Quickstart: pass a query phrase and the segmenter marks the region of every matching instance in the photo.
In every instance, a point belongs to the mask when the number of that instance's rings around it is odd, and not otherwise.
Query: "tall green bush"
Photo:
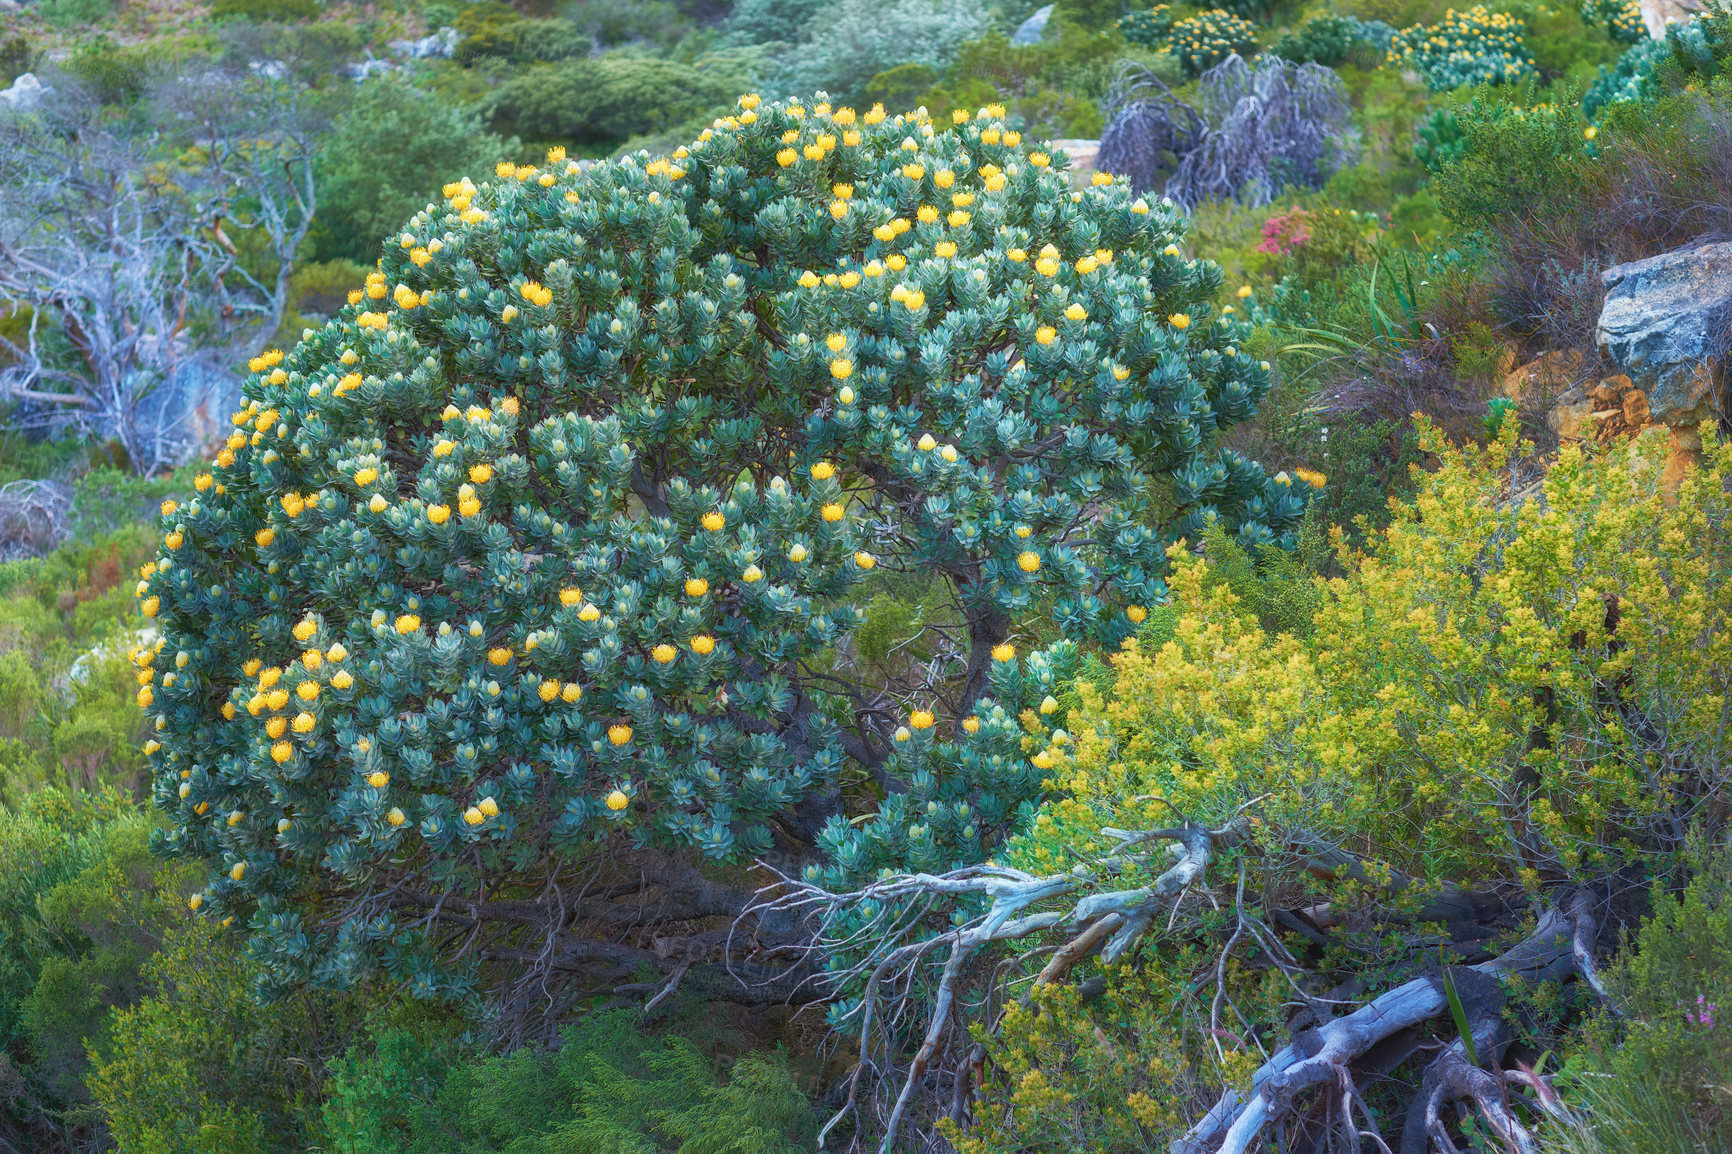
[[[1046,694],[1067,657],[1017,658],[1019,621],[1116,645],[1164,592],[1165,542],[1216,517],[1248,544],[1290,543],[1306,499],[1240,456],[1208,447],[1215,430],[1252,415],[1268,369],[1238,349],[1244,326],[1210,314],[1220,270],[1179,255],[1180,216],[1102,176],[1084,193],[991,111],[953,132],[899,116],[745,99],[734,116],[667,161],[501,167],[494,183],[448,185],[444,206],[411,218],[354,304],[291,352],[257,359],[234,433],[190,501],[163,506],[164,549],[137,591],[162,640],[141,656],[156,801],[173,819],[161,848],[216,864],[204,910],[252,924],[266,993],[314,981],[345,986],[381,967],[423,995],[462,990],[388,897],[407,888],[531,887],[606,843],[634,842],[736,861],[769,847],[771,818],[809,832],[838,811],[832,784],[848,759],[921,795],[962,790],[939,819],[893,836],[882,851],[976,860],[1037,787],[1014,713]],[[940,575],[964,613],[940,731],[936,688],[891,713],[857,704],[832,650],[861,620],[857,603],[878,567]],[[324,887],[377,894],[383,905],[321,904]]]
[[[357,89],[352,103],[338,116],[319,157],[320,203],[316,240],[323,259],[346,259],[370,264],[376,259],[379,240],[388,230],[430,202],[444,182],[495,163],[515,148],[515,142],[502,140],[484,128],[475,114],[397,78],[388,76],[367,81]]]

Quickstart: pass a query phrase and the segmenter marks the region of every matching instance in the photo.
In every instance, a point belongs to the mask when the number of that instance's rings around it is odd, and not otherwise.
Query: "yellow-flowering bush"
[[[1075,193],[1060,165],[1004,128],[1004,109],[989,106],[940,132],[919,116],[742,98],[731,115],[670,156],[581,166],[554,149],[544,165],[498,164],[490,181],[458,180],[386,242],[381,263],[335,319],[292,350],[258,356],[209,490],[163,512],[164,554],[138,587],[143,607],[187,666],[139,690],[157,732],[155,800],[173,816],[161,848],[218,865],[200,915],[252,919],[273,990],[312,980],[350,982],[388,964],[428,996],[463,984],[418,953],[427,940],[388,910],[401,892],[524,886],[611,841],[739,861],[771,847],[771,823],[813,800],[796,824],[847,873],[894,861],[976,861],[1038,796],[1041,773],[1023,753],[1016,713],[1051,691],[1074,653],[1015,661],[1009,633],[1036,609],[1071,637],[1115,644],[1133,629],[1123,608],[1160,599],[1167,541],[1220,519],[1248,543],[1290,543],[1307,498],[1237,454],[1210,447],[1216,430],[1249,417],[1268,386],[1268,366],[1242,352],[1246,327],[1212,310],[1220,269],[1178,255],[1179,213],[1112,183]],[[881,560],[887,569],[938,575],[963,607],[968,637],[952,700],[989,722],[956,742],[947,722],[893,743],[894,721],[832,673],[836,650],[862,619],[854,594]],[[850,827],[834,789],[845,760],[908,782],[904,800],[929,816]],[[324,885],[382,896],[325,906]]]
[[[974,1131],[958,1139],[969,1154],[1027,1149],[1029,1143],[1105,1151],[1156,1149],[1190,1125],[1221,1085],[1237,1085],[1258,1061],[1253,1035],[1271,1052],[1285,1039],[1290,987],[1270,964],[1245,965],[1260,947],[1221,960],[1235,905],[1281,893],[1280,906],[1390,912],[1395,880],[1412,896],[1452,886],[1517,895],[1607,879],[1638,860],[1650,868],[1677,860],[1691,816],[1724,805],[1732,642],[1726,627],[1732,610],[1732,446],[1707,436],[1703,467],[1667,490],[1663,436],[1605,449],[1567,446],[1540,482],[1528,482],[1510,421],[1501,441],[1455,448],[1427,427],[1421,439],[1440,465],[1361,553],[1338,547],[1344,577],[1317,581],[1318,604],[1309,633],[1269,633],[1202,559],[1178,555],[1171,610],[1157,615],[1097,682],[1079,681],[1066,742],[1046,737],[1060,794],[1000,858],[1035,874],[1061,877],[1117,845],[1100,831],[1173,826],[1175,811],[1211,829],[1244,812],[1248,839],[1212,868],[1215,904],[1199,903],[1175,933],[1153,938],[1140,965],[1096,968],[1097,1001],[1043,991],[1048,1013],[1008,1013],[997,1036],[981,1033],[991,1063]],[[1433,940],[1419,934],[1413,944],[1322,954],[1324,986],[1350,977],[1375,990]],[[1347,851],[1358,868],[1320,869],[1318,846]]]
[[[1310,638],[1268,635],[1223,584],[1206,591],[1206,563],[1185,557],[1175,570],[1172,634],[1158,649],[1128,642],[1107,692],[1086,684],[1059,785],[1070,795],[1050,808],[1050,833],[1018,849],[1030,862],[1059,861],[1067,845],[1087,850],[1103,822],[1133,829],[1156,821],[1167,803],[1197,820],[1215,822],[1257,797],[1260,837],[1274,850],[1298,831],[1357,848],[1361,855],[1413,876],[1443,881],[1521,880],[1537,886],[1616,868],[1631,854],[1665,846],[1689,799],[1720,789],[1732,661],[1726,618],[1732,610],[1732,502],[1721,486],[1732,470],[1732,446],[1712,442],[1707,470],[1688,475],[1674,495],[1661,486],[1664,440],[1652,438],[1596,456],[1570,445],[1533,492],[1509,493],[1514,433],[1483,448],[1453,448],[1427,430],[1425,445],[1443,464],[1364,553],[1341,552],[1347,576],[1326,582]]]

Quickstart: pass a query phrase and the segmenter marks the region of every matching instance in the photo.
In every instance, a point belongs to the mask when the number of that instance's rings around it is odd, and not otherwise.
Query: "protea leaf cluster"
[[[1056,158],[1020,139],[993,108],[954,124],[745,97],[734,114],[668,158],[500,167],[490,182],[459,181],[387,243],[378,269],[338,317],[288,352],[255,359],[233,433],[187,502],[163,508],[164,549],[138,590],[162,637],[140,672],[157,802],[173,819],[160,848],[216,864],[199,912],[250,921],[273,985],[351,981],[381,966],[428,993],[453,980],[416,950],[398,899],[412,892],[491,892],[621,841],[737,861],[771,846],[773,818],[827,798],[846,761],[914,779],[907,805],[943,804],[905,848],[938,861],[973,860],[1040,784],[1001,719],[1051,682],[1005,649],[1017,623],[1038,611],[1077,643],[1116,646],[1164,593],[1165,548],[1218,518],[1249,542],[1288,541],[1305,497],[1209,441],[1220,427],[1248,417],[1268,386],[1268,369],[1236,348],[1245,333],[1210,310],[1221,272],[1179,253],[1180,217],[1107,179],[1076,191]],[[845,651],[863,590],[887,571],[949,582],[971,645],[955,677],[957,710],[897,742],[904,719],[860,708]]]

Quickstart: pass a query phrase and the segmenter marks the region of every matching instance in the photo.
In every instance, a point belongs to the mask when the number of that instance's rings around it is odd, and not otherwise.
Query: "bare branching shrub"
[[[0,485],[0,562],[38,556],[57,547],[66,536],[67,523],[72,504],[72,490],[67,486],[57,481],[24,479]]]
[[[1213,127],[1197,148],[1187,154],[1166,186],[1166,194],[1187,207],[1208,199],[1235,199],[1252,206],[1268,205],[1288,186],[1317,189],[1356,152],[1347,133],[1350,109],[1345,85],[1331,68],[1312,63],[1296,65],[1267,54],[1250,65],[1234,54],[1201,78],[1202,113]]]
[[[1176,171],[1184,158],[1196,149],[1208,131],[1201,113],[1178,98],[1164,82],[1140,64],[1127,60],[1121,62],[1102,106],[1107,125],[1102,132],[1098,162],[1102,169],[1128,177],[1137,190],[1144,191],[1160,186]]]

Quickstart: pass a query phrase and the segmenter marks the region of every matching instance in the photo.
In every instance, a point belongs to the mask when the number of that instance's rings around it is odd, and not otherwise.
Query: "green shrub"
[[[1648,38],[1640,7],[1634,0],[1582,0],[1579,9],[1582,20],[1587,24],[1605,29],[1614,41],[1627,44],[1635,44]]]
[[[1251,22],[1221,9],[1211,9],[1173,24],[1169,37],[1170,48],[1190,76],[1196,77],[1233,55],[1249,56],[1257,47],[1257,29]]]
[[[320,0],[214,0],[211,15],[214,20],[232,19],[237,18],[276,23],[291,23],[315,19],[322,11]]]
[[[1523,42],[1525,24],[1521,19],[1477,5],[1461,13],[1453,10],[1434,26],[1415,26],[1399,32],[1390,45],[1389,62],[1418,71],[1432,91],[1450,91],[1461,87],[1518,83],[1534,74],[1533,60]]]
[[[1602,66],[1582,97],[1583,116],[1590,121],[1597,121],[1602,111],[1614,103],[1639,103],[1654,98],[1660,91],[1656,76],[1658,65],[1673,58],[1670,47],[1665,41],[1643,40],[1623,53],[1611,68]]]
[[[736,0],[729,13],[725,27],[729,37],[740,43],[757,45],[780,42],[791,43],[801,41],[808,26],[828,0]]]
[[[1068,177],[992,112],[942,133],[908,119],[746,99],[734,117],[667,161],[500,167],[496,183],[448,185],[446,204],[407,222],[359,301],[293,351],[255,360],[239,425],[195,498],[163,509],[164,552],[140,592],[165,641],[138,698],[152,720],[153,797],[175,823],[161,848],[221,864],[205,909],[252,922],[267,993],[311,982],[357,983],[386,963],[418,994],[465,990],[407,925],[320,904],[324,888],[518,886],[625,840],[729,862],[767,848],[770,818],[830,789],[849,758],[911,782],[905,803],[950,802],[944,820],[877,844],[834,811],[826,845],[975,861],[1040,788],[1015,715],[1065,676],[1075,645],[1019,659],[1012,638],[1030,627],[1115,646],[1163,591],[1164,542],[1218,518],[1247,544],[1290,544],[1306,500],[1241,456],[1208,447],[1216,430],[1248,418],[1266,389],[1268,367],[1238,350],[1245,327],[1209,316],[1220,270],[1176,255],[1180,214],[1109,180],[1074,196]],[[937,574],[964,612],[971,669],[957,699],[982,716],[937,721],[913,698],[907,727],[834,691],[854,674],[833,651],[855,629],[879,554],[891,573]],[[867,536],[866,509],[900,529]]]
[[[1350,51],[1355,45],[1366,41],[1360,20],[1328,14],[1312,18],[1294,32],[1283,34],[1268,50],[1273,54],[1294,63],[1313,62],[1334,67],[1346,61]]]
[[[369,80],[357,88],[351,104],[337,117],[319,158],[320,204],[316,238],[321,257],[370,264],[376,259],[380,240],[393,227],[434,199],[438,188],[451,179],[489,167],[516,149],[515,141],[501,140],[483,127],[475,113],[456,106],[393,76]],[[341,306],[345,297],[331,293],[330,312]],[[344,293],[360,284],[358,277],[343,287]],[[289,330],[298,338],[298,327]]]
[[[703,117],[730,99],[742,85],[742,78],[731,70],[638,56],[611,55],[529,67],[493,90],[480,107],[500,132],[513,133],[531,141],[595,144],[619,143],[635,135],[668,131]]]
[[[991,13],[973,0],[832,0],[812,17],[805,42],[783,55],[777,63],[777,84],[783,92],[825,91],[838,101],[853,102],[864,100],[866,84],[875,76],[901,63],[919,63],[942,69],[950,65],[962,44],[985,34],[991,26]]]
[[[1161,4],[1150,10],[1133,12],[1120,18],[1116,25],[1121,35],[1131,43],[1153,48],[1167,44],[1174,20],[1171,5]]]
[[[453,1062],[448,1047],[423,1042],[404,1030],[392,1030],[334,1062],[323,1116],[334,1154],[553,1154],[570,1150],[686,1154],[793,1154],[810,1149],[817,1122],[779,1054],[749,1054],[734,1064],[725,1081],[715,1076],[713,1062],[683,1037],[646,1035],[636,1013],[617,1011],[592,1014],[568,1029],[557,1052],[527,1048],[499,1057]]]
[[[565,20],[546,19],[538,20],[511,19],[503,21],[483,21],[460,40],[453,55],[458,62],[467,65],[486,58],[497,58],[512,64],[522,64],[557,61],[589,53],[594,43]]]
[[[142,969],[143,1000],[110,1015],[106,1039],[93,1055],[88,1084],[120,1150],[142,1154],[285,1154],[306,1149],[319,1137],[319,1117],[315,1108],[327,1061],[344,1052],[363,1018],[364,1000],[353,992],[293,996],[262,1007],[254,996],[259,970],[242,949],[245,939],[211,920],[187,919],[170,932]]]
[[[1567,1102],[1585,1115],[1582,1126],[1553,1126],[1547,1154],[1684,1154],[1732,1148],[1732,1113],[1724,1089],[1732,1079],[1732,1050],[1726,1045],[1727,1017],[1732,1011],[1732,853],[1702,837],[1691,848],[1693,875],[1681,894],[1658,893],[1652,917],[1644,920],[1633,944],[1608,971],[1605,979],[1624,1018],[1606,1016],[1589,1030],[1559,1078]]]
[[[1581,127],[1573,115],[1548,105],[1525,108],[1477,98],[1455,115],[1461,135],[1458,153],[1432,179],[1431,186],[1445,215],[1463,227],[1479,227],[1507,217],[1527,217],[1538,211],[1563,212],[1573,192],[1580,190],[1587,161]]]
[[[32,9],[51,25],[59,29],[81,28],[98,23],[114,12],[114,0],[43,0]]]

